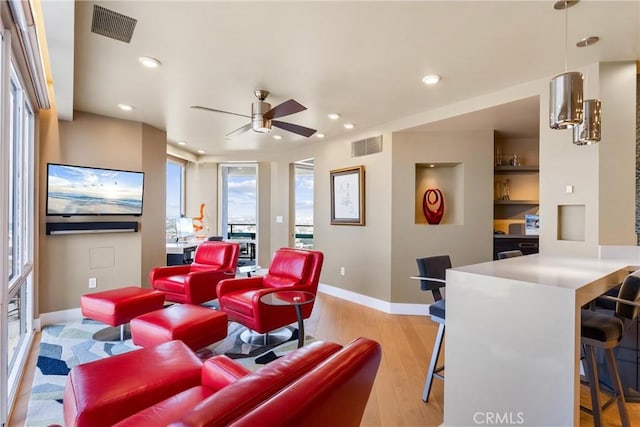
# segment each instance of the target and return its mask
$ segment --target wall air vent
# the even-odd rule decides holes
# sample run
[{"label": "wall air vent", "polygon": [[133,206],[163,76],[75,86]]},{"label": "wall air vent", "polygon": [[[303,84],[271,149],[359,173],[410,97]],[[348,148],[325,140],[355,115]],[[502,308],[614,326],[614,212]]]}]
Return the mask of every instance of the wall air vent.
[{"label": "wall air vent", "polygon": [[351,157],[357,157],[371,154],[378,153],[382,151],[382,135],[372,137],[357,141],[352,142],[351,147]]},{"label": "wall air vent", "polygon": [[130,42],[137,22],[137,20],[119,13],[96,5],[94,5],[91,32],[128,43]]}]

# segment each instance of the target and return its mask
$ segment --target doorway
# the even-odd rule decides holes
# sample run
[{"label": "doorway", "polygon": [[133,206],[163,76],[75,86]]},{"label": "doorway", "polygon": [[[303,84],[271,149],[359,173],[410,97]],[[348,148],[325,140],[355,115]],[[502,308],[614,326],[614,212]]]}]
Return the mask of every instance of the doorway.
[{"label": "doorway", "polygon": [[293,229],[291,233],[294,243],[293,247],[305,249],[313,249],[314,245],[314,168],[313,159],[307,159],[293,164],[292,173],[293,177],[292,181],[293,185],[293,199],[292,203],[293,209]]},{"label": "doorway", "polygon": [[239,266],[255,264],[258,243],[257,234],[258,213],[257,198],[257,164],[221,164],[219,169],[220,173],[221,193],[220,219],[221,225],[220,229],[225,239],[238,242],[240,246]]}]

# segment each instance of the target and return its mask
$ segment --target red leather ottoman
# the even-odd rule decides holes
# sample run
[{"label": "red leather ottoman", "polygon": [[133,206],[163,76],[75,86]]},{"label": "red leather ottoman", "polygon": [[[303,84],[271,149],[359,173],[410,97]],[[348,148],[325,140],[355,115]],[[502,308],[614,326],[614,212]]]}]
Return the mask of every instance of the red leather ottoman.
[{"label": "red leather ottoman", "polygon": [[89,427],[110,426],[123,419],[192,387],[200,386],[201,381],[202,363],[191,350],[179,341],[173,341],[159,346],[137,350],[88,363],[78,365],[72,368],[66,382],[63,402],[65,426]]},{"label": "red leather ottoman", "polygon": [[[120,339],[124,339],[124,329],[122,326],[133,318],[142,314],[162,308],[164,303],[164,294],[163,292],[131,286],[117,289],[94,293],[81,296],[81,310],[83,316],[112,326],[121,326],[120,331]],[[93,339],[106,339],[96,335]]]},{"label": "red leather ottoman", "polygon": [[177,304],[172,306],[142,315],[131,320],[131,332],[134,344],[146,347],[173,340],[181,340],[194,351],[202,348],[222,339],[227,336],[227,314],[198,305],[186,304]]}]

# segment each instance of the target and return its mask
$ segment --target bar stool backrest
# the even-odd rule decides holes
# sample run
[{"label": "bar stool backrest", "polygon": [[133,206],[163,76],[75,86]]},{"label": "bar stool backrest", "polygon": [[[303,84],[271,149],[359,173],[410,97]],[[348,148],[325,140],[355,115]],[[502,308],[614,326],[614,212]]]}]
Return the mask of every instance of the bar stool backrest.
[{"label": "bar stool backrest", "polygon": [[626,322],[635,320],[640,313],[640,270],[639,270],[627,276],[623,282],[618,295],[619,299],[625,300],[636,304],[634,305],[621,302],[616,302],[616,307],[615,316]]},{"label": "bar stool backrest", "polygon": [[449,255],[438,255],[440,256],[435,256],[416,259],[420,277],[429,278],[424,280],[420,280],[421,290],[426,291],[431,291],[435,301],[442,299],[439,289],[445,286],[446,270],[452,267]]},{"label": "bar stool backrest", "polygon": [[497,256],[498,260],[515,257],[523,256],[523,252],[520,250],[510,250],[508,251],[503,251],[498,253]]}]

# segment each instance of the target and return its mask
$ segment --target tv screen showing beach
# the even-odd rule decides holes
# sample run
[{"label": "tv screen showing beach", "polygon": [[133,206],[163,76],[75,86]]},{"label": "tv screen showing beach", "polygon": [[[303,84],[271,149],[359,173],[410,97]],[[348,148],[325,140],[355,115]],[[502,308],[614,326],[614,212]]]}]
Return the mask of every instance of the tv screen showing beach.
[{"label": "tv screen showing beach", "polygon": [[47,215],[142,215],[144,172],[138,172],[54,164],[49,163],[47,170]]}]

